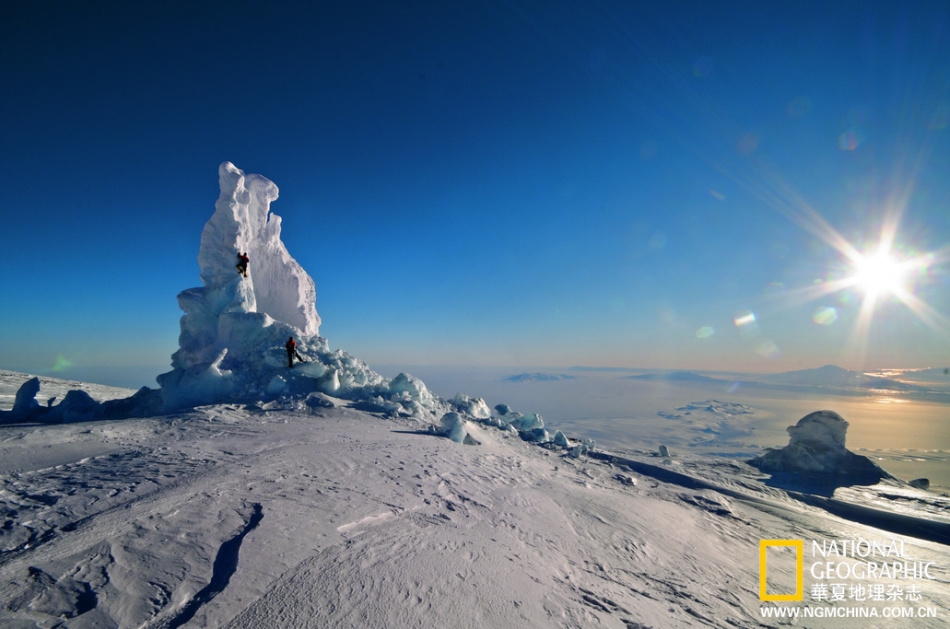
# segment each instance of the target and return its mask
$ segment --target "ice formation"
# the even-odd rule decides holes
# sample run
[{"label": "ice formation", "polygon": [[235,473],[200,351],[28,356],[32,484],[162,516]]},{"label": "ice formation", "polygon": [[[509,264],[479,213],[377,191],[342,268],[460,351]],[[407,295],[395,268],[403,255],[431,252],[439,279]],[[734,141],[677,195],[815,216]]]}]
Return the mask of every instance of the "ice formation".
[{"label": "ice formation", "polygon": [[28,380],[20,387],[15,396],[15,401],[12,409],[8,415],[8,421],[13,422],[24,421],[37,412],[41,408],[35,398],[40,389],[40,380],[35,377]]},{"label": "ice formation", "polygon": [[[203,286],[185,290],[177,297],[183,312],[178,351],[172,355],[172,371],[158,376],[165,411],[227,401],[253,401],[305,395],[315,391],[365,402],[376,410],[419,417],[447,408],[447,404],[429,392],[421,381],[402,373],[391,381],[372,371],[366,364],[340,350],[331,351],[327,341],[318,334],[321,321],[315,306],[316,292],[314,281],[290,254],[281,239],[281,218],[270,211],[270,204],[278,198],[278,186],[261,175],[246,174],[228,161],[219,166],[220,193],[214,212],[203,229],[198,259]],[[303,360],[290,368],[284,344],[293,336]],[[237,270],[238,255],[246,253],[250,260],[246,276]]]},{"label": "ice formation", "polygon": [[553,438],[544,426],[543,418],[537,413],[522,414],[513,410],[507,404],[497,404],[493,412],[489,411],[483,400],[458,394],[451,403],[454,410],[443,414],[438,426],[431,427],[432,432],[439,434],[459,443],[470,444],[481,444],[472,434],[473,430],[472,425],[480,424],[519,436],[522,440],[535,443],[543,448],[564,450],[567,456],[574,458],[593,453],[595,449],[595,441],[588,439],[573,443],[560,431],[556,431]]},{"label": "ice formation", "polygon": [[[203,286],[185,290],[177,297],[183,312],[178,350],[172,357],[172,371],[158,376],[164,411],[220,402],[283,400],[311,400],[314,392],[358,402],[361,409],[428,420],[448,414],[452,417],[441,420],[448,436],[466,442],[465,418],[486,422],[493,416],[483,400],[459,394],[449,402],[432,393],[421,380],[403,372],[389,381],[343,350],[330,350],[327,340],[319,335],[320,318],[315,307],[316,284],[281,242],[281,219],[270,211],[270,204],[279,197],[276,185],[260,175],[246,174],[227,161],[219,167],[220,194],[214,212],[203,229],[198,259]],[[510,424],[533,440],[544,442],[550,439],[539,416],[514,414],[497,423],[506,427]],[[304,360],[289,368],[284,345],[291,336]],[[250,260],[246,276],[237,269],[238,255],[246,252]]]},{"label": "ice formation", "polygon": [[787,428],[791,440],[785,448],[771,450],[748,463],[767,473],[797,475],[820,484],[872,484],[889,475],[866,457],[855,454],[845,448],[848,423],[838,414],[828,409],[807,414],[795,425]]},{"label": "ice formation", "polygon": [[[284,392],[291,383],[277,372],[280,366],[286,366],[284,344],[290,336],[297,337],[301,350],[328,351],[327,342],[318,335],[320,320],[315,307],[316,290],[313,280],[290,255],[280,238],[281,219],[270,212],[270,203],[278,198],[277,186],[260,175],[246,175],[232,164],[226,161],[219,168],[220,195],[213,214],[204,226],[198,256],[200,275],[203,286],[182,291],[177,299],[185,314],[182,318],[178,350],[172,357],[173,371],[158,376],[165,411],[249,396],[258,391],[273,394]],[[250,260],[246,278],[236,267],[238,255],[246,252]]]}]

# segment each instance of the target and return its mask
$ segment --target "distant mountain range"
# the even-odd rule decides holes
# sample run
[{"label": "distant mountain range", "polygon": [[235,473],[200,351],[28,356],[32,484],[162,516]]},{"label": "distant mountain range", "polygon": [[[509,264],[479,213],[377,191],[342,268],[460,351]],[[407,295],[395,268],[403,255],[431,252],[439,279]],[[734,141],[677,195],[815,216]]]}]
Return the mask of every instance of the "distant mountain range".
[{"label": "distant mountain range", "polygon": [[523,373],[502,378],[503,381],[515,383],[537,381],[555,381],[575,379],[576,377],[571,375],[557,374],[552,374],[536,372],[537,373]]},{"label": "distant mountain range", "polygon": [[648,373],[628,377],[632,379],[686,382],[740,382],[745,386],[757,386],[783,388],[809,388],[832,389],[840,391],[872,391],[927,392],[927,388],[889,378],[873,376],[831,365],[827,365],[819,368],[801,370],[772,374],[723,374],[719,377],[702,375],[698,373],[678,371],[662,373]]},{"label": "distant mountain range", "polygon": [[[745,387],[774,388],[787,390],[818,389],[828,392],[847,393],[855,394],[860,392],[885,391],[908,393],[938,393],[934,389],[889,377],[870,375],[832,365],[817,368],[770,374],[719,372],[668,371],[625,368],[571,367],[570,371],[584,373],[613,373],[622,378],[641,381],[664,381],[669,382],[731,385],[738,382]],[[513,375],[502,378],[505,382],[559,381],[578,378],[582,376],[538,372]],[[925,374],[936,380],[941,376],[947,377],[942,369],[936,368],[911,372],[919,378]]]},{"label": "distant mountain range", "polygon": [[680,382],[723,382],[723,379],[706,376],[694,372],[680,371],[663,373],[650,373],[627,376],[628,379],[647,380],[679,381]]}]

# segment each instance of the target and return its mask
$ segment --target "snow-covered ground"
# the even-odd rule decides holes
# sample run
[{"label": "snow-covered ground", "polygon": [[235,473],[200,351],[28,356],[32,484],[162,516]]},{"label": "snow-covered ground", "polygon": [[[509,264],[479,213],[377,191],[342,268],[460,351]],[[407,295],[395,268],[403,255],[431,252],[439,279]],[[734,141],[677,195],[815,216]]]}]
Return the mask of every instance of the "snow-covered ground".
[{"label": "snow-covered ground", "polygon": [[[790,621],[763,617],[762,609],[876,610],[878,618],[801,618],[793,624],[808,627],[945,627],[950,601],[950,546],[856,523],[862,516],[850,502],[903,514],[906,522],[922,522],[924,535],[942,535],[948,502],[939,496],[895,484],[838,491],[838,515],[761,482],[765,476],[741,461],[683,452],[666,461],[649,451],[627,451],[615,458],[570,455],[523,441],[513,433],[482,426],[469,426],[481,445],[464,445],[425,432],[426,425],[413,418],[390,419],[360,411],[337,399],[334,408],[214,405],[147,419],[53,425],[0,426],[0,601],[0,625],[7,627],[431,627],[712,627],[785,626]],[[925,562],[928,579],[813,578],[814,546],[842,540],[903,544],[902,562]],[[760,602],[760,540],[804,540],[804,599],[801,603]],[[794,589],[794,562],[770,555],[769,588]],[[856,600],[851,594],[877,584],[886,587],[881,600]],[[899,621],[882,616],[921,609],[938,617]],[[847,600],[830,602],[834,584],[844,584]],[[106,392],[94,385],[84,385],[93,398]],[[10,390],[15,374],[6,373],[3,381]]]}]

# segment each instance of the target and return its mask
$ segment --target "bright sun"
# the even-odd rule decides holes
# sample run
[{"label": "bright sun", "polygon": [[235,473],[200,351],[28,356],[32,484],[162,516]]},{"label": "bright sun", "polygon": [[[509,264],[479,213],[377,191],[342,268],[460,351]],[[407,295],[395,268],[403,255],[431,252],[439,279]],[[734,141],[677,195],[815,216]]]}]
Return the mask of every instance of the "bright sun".
[{"label": "bright sun", "polygon": [[905,289],[904,285],[906,266],[885,251],[878,251],[871,255],[858,257],[854,262],[854,274],[851,281],[869,297],[877,297],[889,294],[902,294]]}]

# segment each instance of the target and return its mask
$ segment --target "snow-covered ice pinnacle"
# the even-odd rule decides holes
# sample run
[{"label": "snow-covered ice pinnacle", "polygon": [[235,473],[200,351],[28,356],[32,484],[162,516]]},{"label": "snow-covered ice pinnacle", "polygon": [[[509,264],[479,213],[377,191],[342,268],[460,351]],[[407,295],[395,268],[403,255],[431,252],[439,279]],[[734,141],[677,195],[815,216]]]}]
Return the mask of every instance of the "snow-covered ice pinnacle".
[{"label": "snow-covered ice pinnacle", "polygon": [[[422,381],[402,373],[390,381],[370,369],[366,364],[340,350],[331,351],[325,338],[319,336],[320,319],[315,308],[316,289],[313,280],[289,253],[281,240],[281,219],[270,212],[270,205],[278,196],[277,186],[263,176],[245,173],[227,161],[219,167],[220,194],[214,212],[203,228],[198,259],[203,286],[182,291],[177,298],[183,311],[178,351],[172,355],[172,371],[158,376],[165,412],[193,406],[227,402],[250,402],[282,398],[302,400],[315,391],[361,402],[381,412],[422,418],[446,410],[450,404],[429,392]],[[284,344],[293,336],[302,359],[290,368]],[[238,255],[247,252],[249,261],[247,277],[237,271]]]},{"label": "snow-covered ice pinnacle", "polygon": [[[319,334],[320,318],[315,307],[316,291],[314,281],[289,253],[281,239],[281,219],[270,211],[270,204],[278,198],[278,186],[263,176],[245,173],[228,161],[219,166],[220,195],[213,214],[203,228],[198,258],[202,287],[188,289],[179,293],[178,300],[183,312],[178,350],[172,357],[173,371],[158,377],[167,409],[239,398],[261,390],[274,395],[281,381],[275,378],[275,369],[284,362],[283,345],[290,336],[296,337],[301,350],[327,351],[326,341]],[[250,261],[246,278],[236,268],[239,253],[247,253]],[[318,377],[324,373],[321,367],[309,376]]]}]

